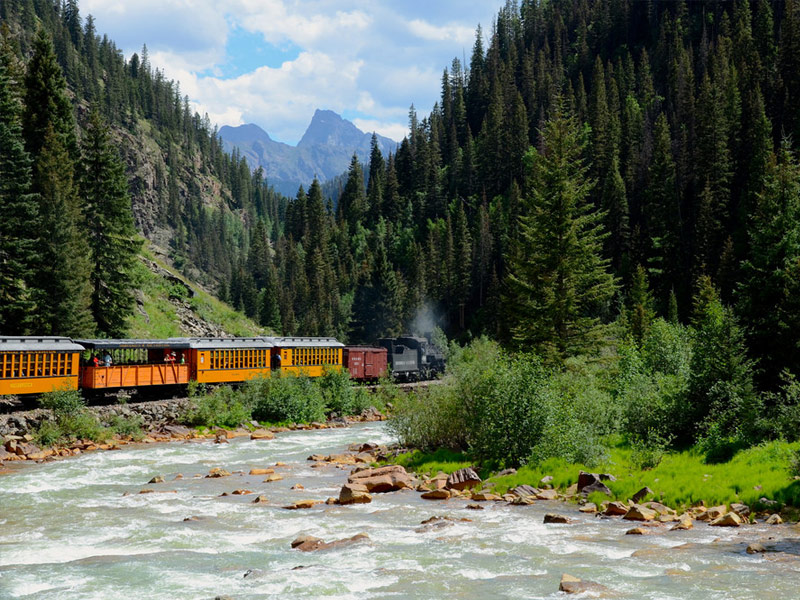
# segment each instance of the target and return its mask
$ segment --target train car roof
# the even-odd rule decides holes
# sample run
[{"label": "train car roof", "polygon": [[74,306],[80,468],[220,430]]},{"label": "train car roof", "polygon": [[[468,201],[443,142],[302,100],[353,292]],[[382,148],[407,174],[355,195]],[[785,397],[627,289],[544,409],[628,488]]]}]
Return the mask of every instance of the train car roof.
[{"label": "train car roof", "polygon": [[85,348],[66,337],[46,336],[17,336],[15,337],[0,337],[0,352],[11,351],[29,351],[33,352],[42,351],[81,351]]},{"label": "train car roof", "polygon": [[363,346],[345,346],[346,351],[347,350],[366,351],[387,352],[387,350],[385,347]]},{"label": "train car roof", "polygon": [[189,340],[191,348],[196,349],[268,349],[274,346],[270,338],[257,337],[255,338],[192,338]]},{"label": "train car roof", "polygon": [[285,347],[289,348],[294,347],[344,347],[344,344],[331,337],[275,337],[277,338],[270,338],[275,347]]},{"label": "train car roof", "polygon": [[106,350],[119,349],[134,349],[138,348],[151,349],[187,349],[191,347],[189,338],[170,338],[153,340],[143,339],[97,339],[77,340],[75,341],[88,349]]}]

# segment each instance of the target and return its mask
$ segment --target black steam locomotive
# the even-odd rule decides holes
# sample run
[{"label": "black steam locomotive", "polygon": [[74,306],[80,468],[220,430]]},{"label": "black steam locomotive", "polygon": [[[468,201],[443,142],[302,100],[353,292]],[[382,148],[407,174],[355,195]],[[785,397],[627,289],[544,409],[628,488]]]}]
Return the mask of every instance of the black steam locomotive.
[{"label": "black steam locomotive", "polygon": [[418,337],[410,335],[406,335],[396,338],[382,338],[378,340],[378,345],[388,350],[388,360],[394,379],[402,381],[414,381],[432,379],[445,370],[445,360],[442,351],[426,337]]}]

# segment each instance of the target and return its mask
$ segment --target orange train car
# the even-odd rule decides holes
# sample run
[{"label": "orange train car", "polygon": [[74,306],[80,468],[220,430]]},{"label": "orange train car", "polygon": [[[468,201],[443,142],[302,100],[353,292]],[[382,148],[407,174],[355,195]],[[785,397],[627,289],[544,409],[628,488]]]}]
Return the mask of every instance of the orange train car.
[{"label": "orange train car", "polygon": [[113,389],[187,384],[191,379],[190,347],[188,338],[172,338],[161,340],[123,339],[119,340],[105,339],[75,340],[86,349],[82,357],[80,373],[80,387],[87,390],[106,390]]},{"label": "orange train car", "polygon": [[193,338],[188,340],[191,370],[190,377],[201,383],[238,383],[257,377],[267,377],[271,375],[271,370],[277,366],[274,356],[276,351],[270,338],[257,337],[255,338]]},{"label": "orange train car", "polygon": [[21,336],[0,338],[0,395],[38,394],[59,390],[74,390],[78,388],[79,366],[79,356],[83,348],[69,339],[61,337]]}]

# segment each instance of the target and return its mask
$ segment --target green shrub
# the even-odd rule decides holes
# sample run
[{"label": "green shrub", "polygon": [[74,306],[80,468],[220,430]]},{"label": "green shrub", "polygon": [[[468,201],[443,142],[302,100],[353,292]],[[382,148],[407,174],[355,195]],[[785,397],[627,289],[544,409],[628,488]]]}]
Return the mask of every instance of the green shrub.
[{"label": "green shrub", "polygon": [[40,425],[36,435],[43,445],[51,445],[55,443],[65,443],[72,439],[86,439],[94,441],[103,441],[109,438],[112,432],[104,428],[96,417],[88,411],[84,400],[78,391],[68,390],[62,390],[43,394],[39,401],[42,407],[52,410],[54,418],[50,421],[45,421]]},{"label": "green shrub", "polygon": [[144,418],[140,415],[134,415],[130,417],[124,417],[120,415],[113,415],[109,424],[110,429],[115,433],[122,436],[127,436],[136,441],[141,440],[144,436],[143,430],[144,424]]},{"label": "green shrub", "polygon": [[235,428],[251,419],[251,411],[245,406],[243,394],[229,386],[220,386],[208,395],[193,398],[191,406],[184,415],[182,420],[189,425],[196,426]]},{"label": "green shrub", "polygon": [[247,382],[245,392],[253,404],[252,417],[261,422],[312,422],[325,420],[325,402],[318,386],[314,384],[313,380],[305,375],[297,376],[292,376],[273,378],[261,378]]},{"label": "green shrub", "polygon": [[326,366],[322,377],[315,379],[314,383],[318,388],[323,400],[326,414],[334,414],[338,416],[353,415],[358,415],[370,406],[370,400],[366,390],[362,387],[353,386],[347,371],[335,367],[327,368]]}]

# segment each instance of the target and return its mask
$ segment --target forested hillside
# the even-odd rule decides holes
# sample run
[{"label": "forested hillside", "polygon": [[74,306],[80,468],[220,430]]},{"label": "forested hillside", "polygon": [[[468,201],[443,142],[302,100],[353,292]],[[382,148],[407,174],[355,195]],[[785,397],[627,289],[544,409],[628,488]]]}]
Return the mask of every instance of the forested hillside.
[{"label": "forested hillside", "polygon": [[226,154],[208,119],[192,112],[177,83],[167,80],[157,66],[150,65],[146,48],[126,61],[112,40],[98,34],[92,16],[82,18],[76,1],[4,0],[0,3],[2,26],[2,55],[0,65],[3,187],[0,191],[2,259],[0,263],[1,293],[0,328],[4,334],[124,335],[133,306],[131,263],[137,252],[136,230],[168,252],[174,264],[193,279],[215,290],[225,289],[241,250],[247,247],[249,224],[260,218],[272,228],[282,210],[281,199],[268,187],[260,172],[251,173],[242,157]]}]

